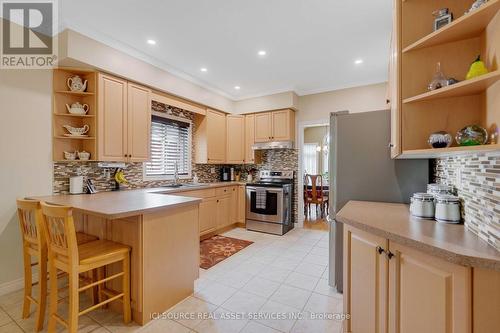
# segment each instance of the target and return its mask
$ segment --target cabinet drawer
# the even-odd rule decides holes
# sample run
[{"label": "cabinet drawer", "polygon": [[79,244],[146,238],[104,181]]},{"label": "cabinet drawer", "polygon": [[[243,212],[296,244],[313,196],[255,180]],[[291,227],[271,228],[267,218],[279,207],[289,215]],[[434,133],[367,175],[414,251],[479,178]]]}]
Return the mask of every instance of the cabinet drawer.
[{"label": "cabinet drawer", "polygon": [[216,194],[215,189],[206,189],[202,190],[198,190],[179,192],[173,195],[190,197],[202,198],[206,198],[215,197]]},{"label": "cabinet drawer", "polygon": [[233,186],[229,187],[224,187],[216,188],[215,191],[216,196],[221,196],[230,195],[232,193],[232,189],[235,187]]}]

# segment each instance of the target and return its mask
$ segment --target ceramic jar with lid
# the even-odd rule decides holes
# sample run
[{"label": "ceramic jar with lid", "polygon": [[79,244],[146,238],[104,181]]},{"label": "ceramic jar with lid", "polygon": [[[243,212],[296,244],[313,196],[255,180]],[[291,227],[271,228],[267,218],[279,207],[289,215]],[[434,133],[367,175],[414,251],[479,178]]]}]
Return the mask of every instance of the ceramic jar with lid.
[{"label": "ceramic jar with lid", "polygon": [[440,194],[435,196],[435,218],[437,222],[446,223],[461,223],[461,218],[460,201],[457,196],[444,194]]},{"label": "ceramic jar with lid", "polygon": [[411,215],[417,218],[426,219],[433,219],[435,215],[434,195],[426,193],[414,193],[411,198],[410,211]]}]

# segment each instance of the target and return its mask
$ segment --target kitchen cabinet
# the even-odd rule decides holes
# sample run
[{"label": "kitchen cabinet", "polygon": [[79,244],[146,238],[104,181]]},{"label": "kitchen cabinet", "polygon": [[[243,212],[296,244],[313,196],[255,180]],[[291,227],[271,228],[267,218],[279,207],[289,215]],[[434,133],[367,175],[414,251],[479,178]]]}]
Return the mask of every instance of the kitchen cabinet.
[{"label": "kitchen cabinet", "polygon": [[389,262],[389,323],[389,333],[419,333],[424,332],[445,333],[449,332],[458,333],[471,332],[471,322],[472,318],[471,307],[472,298],[471,293],[471,268],[453,264],[425,254],[413,249],[391,242],[388,248],[393,255]]},{"label": "kitchen cabinet", "polygon": [[293,141],[295,137],[295,118],[294,111],[289,109],[281,110],[269,112],[255,113],[255,142],[284,141]]},{"label": "kitchen cabinet", "polygon": [[217,200],[217,209],[216,213],[217,221],[217,228],[223,228],[231,224],[232,224],[231,219],[231,196],[229,195],[227,196],[219,197],[215,200]]},{"label": "kitchen cabinet", "polygon": [[391,143],[390,141],[391,158],[395,158],[401,154],[401,121],[400,88],[399,82],[400,68],[399,60],[400,46],[400,34],[399,36],[400,16],[398,14],[400,10],[400,0],[393,0],[393,27],[391,35],[391,43],[389,61],[388,99],[387,102],[389,103],[391,112]]},{"label": "kitchen cabinet", "polygon": [[352,319],[347,321],[346,328],[348,332],[362,332],[367,333],[386,332],[387,324],[387,298],[388,278],[387,274],[388,262],[379,250],[388,248],[388,242],[386,239],[370,234],[361,231],[344,225],[344,312],[350,314]]},{"label": "kitchen cabinet", "polygon": [[243,185],[239,186],[238,185],[237,194],[238,198],[237,199],[238,212],[237,213],[237,223],[241,223],[245,224],[245,219],[246,219],[245,215],[246,203],[246,187]]},{"label": "kitchen cabinet", "polygon": [[251,148],[255,143],[255,115],[245,115],[245,128],[244,132],[245,134],[244,153],[245,151],[244,163],[251,164],[255,163],[255,151]]},{"label": "kitchen cabinet", "polygon": [[202,201],[199,206],[199,215],[200,235],[202,235],[216,230],[217,226],[217,202],[216,198],[207,198]]},{"label": "kitchen cabinet", "polygon": [[243,164],[245,160],[245,117],[236,115],[226,115],[226,163],[231,164]]},{"label": "kitchen cabinet", "polygon": [[151,89],[129,82],[127,89],[128,100],[127,117],[127,147],[129,162],[143,162],[149,160],[151,129]]},{"label": "kitchen cabinet", "polygon": [[238,187],[236,186],[234,186],[230,188],[231,202],[231,224],[236,223],[237,223],[238,217]]},{"label": "kitchen cabinet", "polygon": [[102,161],[112,161],[135,162],[147,161],[149,158],[149,151],[151,116],[151,89],[128,82],[125,80],[105,74],[99,73],[98,80],[98,159]]},{"label": "kitchen cabinet", "polygon": [[226,116],[224,113],[210,109],[207,109],[206,115],[195,115],[195,126],[197,130],[194,134],[195,154],[195,163],[204,164],[222,164],[226,162]]},{"label": "kitchen cabinet", "polygon": [[411,333],[429,332],[444,333],[464,333],[471,332],[472,313],[471,308],[472,300],[471,295],[472,281],[471,268],[453,264],[382,238],[345,225],[344,232],[344,311],[352,315],[346,326],[346,332],[368,332]]}]

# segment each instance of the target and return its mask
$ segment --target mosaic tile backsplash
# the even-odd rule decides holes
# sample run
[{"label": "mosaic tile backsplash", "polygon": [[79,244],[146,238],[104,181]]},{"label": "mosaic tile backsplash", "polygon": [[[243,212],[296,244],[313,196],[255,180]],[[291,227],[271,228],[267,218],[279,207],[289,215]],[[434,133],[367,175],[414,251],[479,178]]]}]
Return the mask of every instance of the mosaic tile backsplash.
[{"label": "mosaic tile backsplash", "polygon": [[435,182],[452,185],[457,189],[457,195],[461,198],[464,217],[464,222],[466,227],[500,251],[500,152],[493,153],[484,153],[472,155],[456,156],[446,158],[436,159],[434,167]]}]

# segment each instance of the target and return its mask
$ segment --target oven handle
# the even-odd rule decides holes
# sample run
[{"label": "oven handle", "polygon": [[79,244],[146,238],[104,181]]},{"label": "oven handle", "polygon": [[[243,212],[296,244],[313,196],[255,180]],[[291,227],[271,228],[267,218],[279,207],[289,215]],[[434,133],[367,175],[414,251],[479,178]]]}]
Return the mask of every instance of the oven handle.
[{"label": "oven handle", "polygon": [[[281,188],[266,188],[266,191],[271,192],[282,193],[283,191],[283,189]],[[246,189],[252,191],[252,190],[255,191],[257,190],[257,187],[247,186]]]}]

